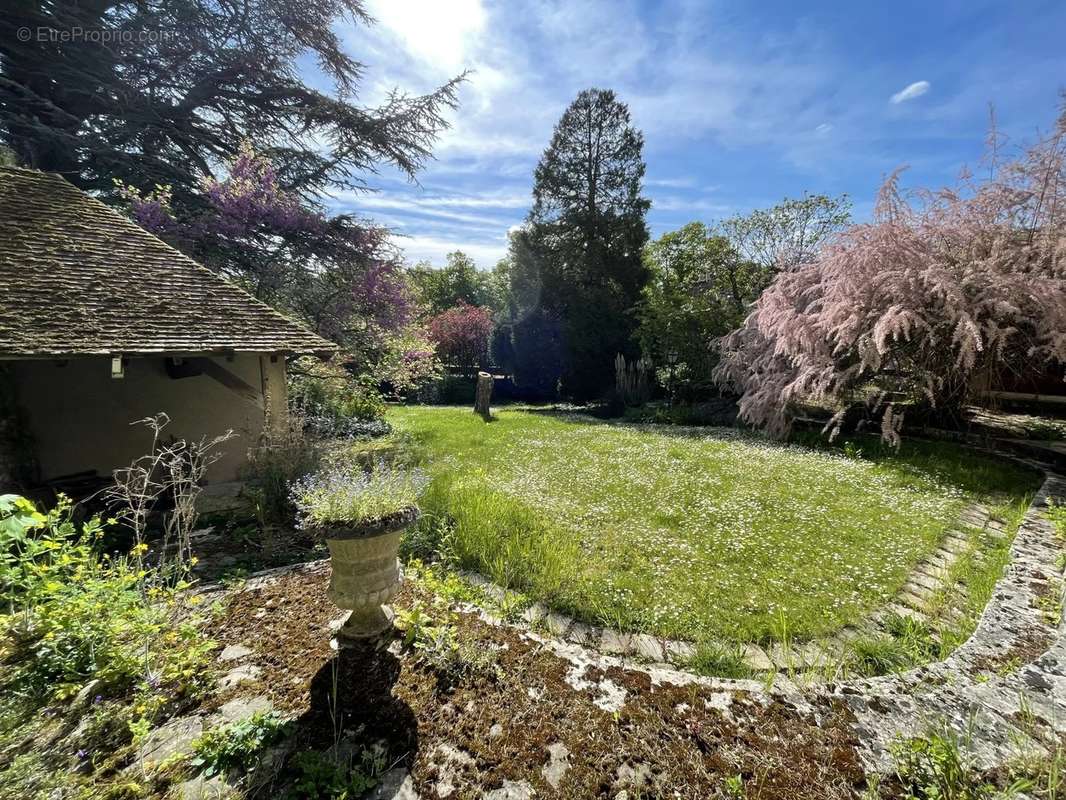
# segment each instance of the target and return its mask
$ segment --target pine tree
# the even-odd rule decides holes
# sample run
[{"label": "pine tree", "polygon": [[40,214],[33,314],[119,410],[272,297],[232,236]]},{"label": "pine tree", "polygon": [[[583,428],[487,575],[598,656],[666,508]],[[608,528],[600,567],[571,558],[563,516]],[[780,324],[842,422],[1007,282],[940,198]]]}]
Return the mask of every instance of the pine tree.
[{"label": "pine tree", "polygon": [[636,356],[633,311],[648,276],[640,254],[648,238],[644,217],[651,203],[640,195],[645,166],[642,157],[643,135],[631,125],[628,108],[609,90],[590,89],[581,92],[561,118],[535,172],[534,203],[528,219],[528,243],[535,257],[529,260],[539,269],[539,310],[561,319],[562,335],[561,383],[564,394],[582,400],[599,396],[611,384],[615,355]]}]

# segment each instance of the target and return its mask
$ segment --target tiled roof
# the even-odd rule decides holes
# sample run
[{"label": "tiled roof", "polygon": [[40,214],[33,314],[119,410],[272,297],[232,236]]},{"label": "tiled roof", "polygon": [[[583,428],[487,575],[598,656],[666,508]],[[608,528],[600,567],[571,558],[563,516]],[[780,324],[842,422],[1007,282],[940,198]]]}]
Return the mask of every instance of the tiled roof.
[{"label": "tiled roof", "polygon": [[242,352],[329,353],[336,347],[192,260],[113,209],[83,193],[60,176],[21,168],[0,167],[0,358],[23,356],[69,356],[102,354]]}]

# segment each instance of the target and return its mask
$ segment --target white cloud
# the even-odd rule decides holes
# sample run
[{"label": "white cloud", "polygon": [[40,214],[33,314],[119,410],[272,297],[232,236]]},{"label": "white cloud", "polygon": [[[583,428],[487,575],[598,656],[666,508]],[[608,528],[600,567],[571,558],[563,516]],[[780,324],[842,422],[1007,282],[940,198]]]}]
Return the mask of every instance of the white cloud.
[{"label": "white cloud", "polygon": [[890,101],[893,104],[898,104],[921,96],[927,93],[931,87],[930,82],[922,80],[910,84],[900,91],[891,96]]},{"label": "white cloud", "polygon": [[828,123],[820,123],[814,130],[815,133],[819,135],[825,135],[833,130],[833,125]]},{"label": "white cloud", "polygon": [[486,14],[479,0],[371,0],[367,8],[380,27],[387,29],[402,42],[409,53],[439,70],[449,73],[455,73],[472,66],[470,51],[485,26]]},{"label": "white cloud", "polygon": [[480,269],[490,269],[507,254],[508,244],[505,237],[501,236],[498,241],[472,241],[467,239],[424,236],[416,236],[407,237],[393,236],[393,243],[403,251],[407,260],[412,263],[423,260],[439,265],[444,263],[447,254],[456,250],[461,250],[472,258]]}]

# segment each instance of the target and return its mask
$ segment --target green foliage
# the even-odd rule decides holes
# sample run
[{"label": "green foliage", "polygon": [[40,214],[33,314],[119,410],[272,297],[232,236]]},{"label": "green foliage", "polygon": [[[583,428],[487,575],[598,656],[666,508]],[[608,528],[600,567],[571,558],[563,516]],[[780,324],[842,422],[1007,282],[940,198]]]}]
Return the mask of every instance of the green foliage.
[{"label": "green foliage", "polygon": [[851,216],[851,202],[848,196],[805,195],[798,199],[786,199],[779,204],[768,209],[755,210],[746,215],[733,217],[723,222],[720,229],[745,259],[756,264],[766,273],[788,270],[800,264],[809,263],[824,243],[835,233],[841,230],[849,223]]},{"label": "green foliage", "polygon": [[292,490],[300,525],[311,528],[334,525],[362,525],[416,509],[419,498],[427,482],[420,470],[407,470],[379,462],[374,469],[367,471],[360,466],[342,461],[295,483]]},{"label": "green foliage", "polygon": [[1048,498],[1046,505],[1045,515],[1052,523],[1055,529],[1056,534],[1059,539],[1066,543],[1066,506],[1056,502],[1053,498]]},{"label": "green foliage", "polygon": [[247,772],[255,767],[259,762],[263,749],[279,741],[285,733],[286,723],[276,712],[259,712],[248,718],[206,732],[193,743],[194,756],[189,763],[209,777],[233,771]]},{"label": "green foliage", "polygon": [[739,775],[733,775],[725,779],[725,796],[730,800],[742,800],[745,796],[744,783],[743,776]]},{"label": "green foliage", "polygon": [[[768,271],[741,257],[726,237],[712,234],[703,223],[693,222],[676,231],[667,233],[645,246],[643,256],[650,278],[643,290],[638,311],[639,325],[638,332],[642,353],[658,366],[660,382],[683,399],[693,400],[715,393],[711,372],[717,362],[712,341],[738,327],[767,280]],[[668,365],[668,353],[676,353],[676,363],[672,369]]]},{"label": "green foliage", "polygon": [[454,625],[447,617],[439,622],[426,612],[421,603],[416,602],[411,608],[397,611],[396,618],[397,627],[404,633],[404,645],[416,652],[420,661],[428,665],[449,683],[456,683],[469,676],[499,677],[499,671],[496,653],[458,635]]},{"label": "green foliage", "polygon": [[322,450],[317,442],[304,433],[302,420],[294,419],[288,430],[283,434],[273,436],[260,446],[249,451],[247,463],[242,473],[247,489],[252,494],[261,523],[291,524],[296,512],[291,493],[291,486],[295,481],[317,472],[322,461]]},{"label": "green foliage", "polygon": [[434,316],[462,304],[487,307],[496,312],[503,311],[507,301],[505,287],[506,269],[498,267],[491,272],[478,270],[473,259],[459,250],[447,254],[445,267],[435,268],[427,262],[420,262],[407,272],[429,316]]},{"label": "green foliage", "polygon": [[890,612],[883,621],[883,627],[890,636],[897,641],[912,663],[920,663],[936,659],[941,653],[940,646],[935,637],[934,632],[928,624],[913,617]]},{"label": "green foliage", "polygon": [[895,762],[896,774],[905,791],[905,800],[977,800],[994,797],[998,794],[995,786],[982,780],[964,753],[965,743],[959,736],[946,727],[932,730],[926,736],[900,740],[890,748]]},{"label": "green foliage", "polygon": [[357,800],[378,784],[378,778],[385,766],[381,759],[368,751],[363,751],[358,765],[351,763],[344,764],[317,751],[303,751],[298,753],[288,762],[288,766],[295,774],[292,784],[284,796],[288,800]]},{"label": "green foliage", "polygon": [[861,674],[870,676],[886,674],[910,667],[912,663],[906,650],[896,639],[886,636],[864,636],[849,642],[852,664]]},{"label": "green foliage", "polygon": [[752,677],[752,670],[745,662],[743,650],[740,646],[704,641],[697,644],[695,653],[685,666],[696,674],[712,677],[718,677],[739,679]]},{"label": "green foliage", "polygon": [[367,375],[356,377],[340,366],[309,357],[304,357],[296,361],[288,370],[288,396],[290,408],[303,418],[308,428],[316,434],[324,436],[356,436],[363,432],[359,424],[381,419],[385,411],[384,400],[376,387],[376,379]]},{"label": "green foliage", "polygon": [[32,697],[43,699],[69,697],[91,679],[100,680],[99,694],[137,688],[136,710],[141,719],[151,717],[165,703],[204,689],[206,677],[201,667],[215,644],[201,636],[192,619],[179,613],[184,584],[136,568],[130,559],[98,554],[92,546],[104,528],[96,517],[79,527],[72,522],[70,502],[65,498],[47,514],[38,513],[25,499],[7,495],[0,500],[0,532],[6,544],[2,576],[5,605],[11,610],[0,618],[3,641],[0,655],[7,664],[6,685]]}]

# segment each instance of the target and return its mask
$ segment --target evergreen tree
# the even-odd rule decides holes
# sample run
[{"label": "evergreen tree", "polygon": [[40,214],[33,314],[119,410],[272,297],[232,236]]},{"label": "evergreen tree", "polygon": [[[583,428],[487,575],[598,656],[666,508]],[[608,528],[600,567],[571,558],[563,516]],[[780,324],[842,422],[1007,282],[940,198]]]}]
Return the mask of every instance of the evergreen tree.
[{"label": "evergreen tree", "polygon": [[[233,4],[216,0],[175,0],[163,3],[11,0],[0,19],[0,139],[24,165],[60,173],[80,187],[118,203],[115,181],[145,194],[169,186],[173,211],[181,221],[198,216],[211,206],[200,185],[238,158],[246,141],[251,140],[272,163],[282,188],[316,202],[330,189],[362,186],[364,176],[387,162],[412,177],[430,156],[431,144],[446,125],[442,112],[456,105],[457,78],[424,97],[392,94],[380,108],[365,108],[356,103],[365,67],[345,52],[335,22],[371,23],[361,0],[251,0]],[[322,80],[306,81],[298,64],[307,56],[318,62]],[[78,30],[96,38],[71,39]]]},{"label": "evergreen tree", "polygon": [[[644,217],[651,203],[640,195],[645,166],[642,157],[643,135],[631,125],[628,108],[609,90],[590,89],[581,92],[561,118],[535,172],[534,203],[518,246],[529,248],[515,279],[527,285],[514,296],[529,295],[531,287],[538,287],[537,309],[561,322],[561,383],[564,394],[582,400],[598,397],[611,384],[615,354],[636,355],[633,311],[648,276],[640,254],[648,238]],[[516,354],[531,350],[516,343]],[[543,330],[544,325],[530,325],[530,330]]]}]

